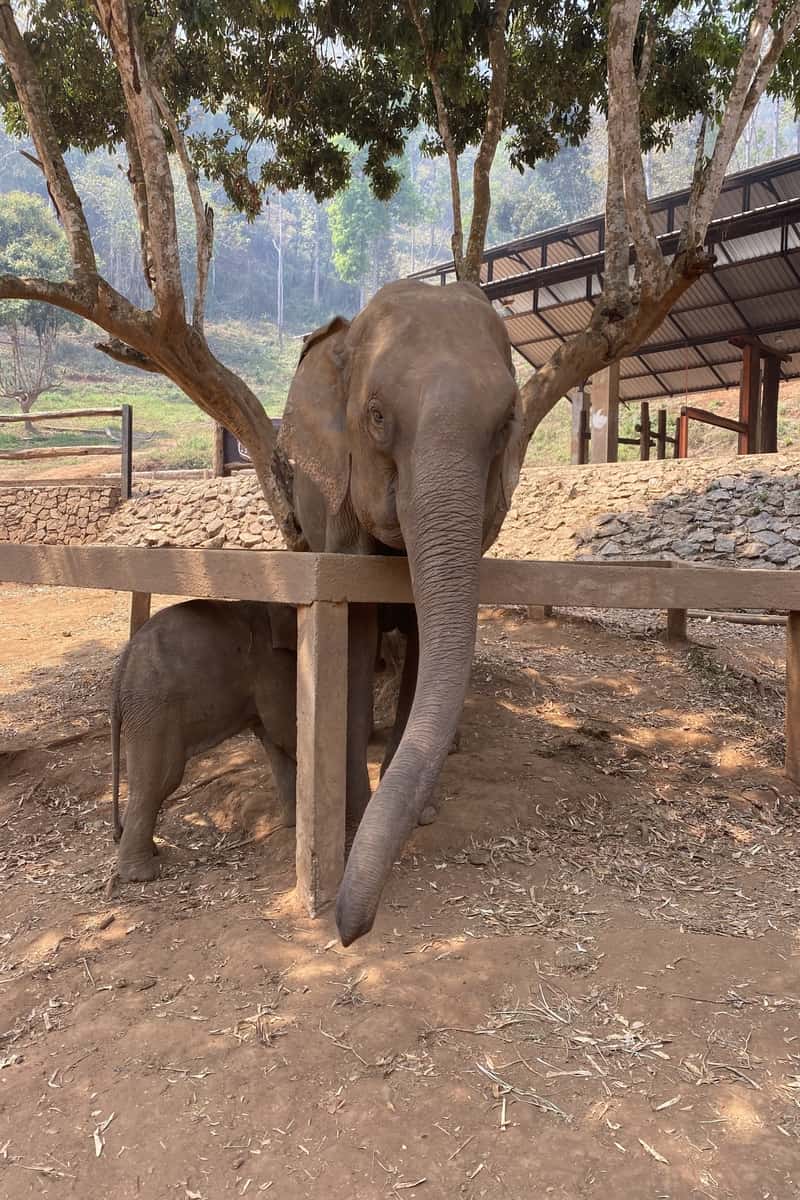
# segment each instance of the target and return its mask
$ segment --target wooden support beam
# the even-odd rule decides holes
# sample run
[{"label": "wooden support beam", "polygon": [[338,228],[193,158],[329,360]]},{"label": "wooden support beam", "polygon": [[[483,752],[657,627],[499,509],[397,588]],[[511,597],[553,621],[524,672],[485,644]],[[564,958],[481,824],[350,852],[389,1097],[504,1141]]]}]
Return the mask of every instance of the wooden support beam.
[{"label": "wooden support beam", "polygon": [[688,425],[689,417],[687,407],[682,407],[680,413],[677,423],[675,445],[675,458],[688,458]]},{"label": "wooden support beam", "polygon": [[[319,599],[330,602],[412,604],[413,600],[407,562],[403,557],[358,556],[271,551],[217,550],[94,545],[80,546],[5,543],[0,543],[0,582],[149,592],[161,595],[248,599],[308,605]],[[800,609],[800,572],[640,561],[606,562],[515,560],[485,558],[481,561],[479,603],[486,605],[527,605],[532,602],[559,607],[650,609],[688,608],[720,610],[728,608],[785,612]]]},{"label": "wooden support beam", "polygon": [[133,637],[138,630],[150,618],[151,606],[151,593],[133,591],[131,596],[129,632],[129,637]]},{"label": "wooden support beam", "polygon": [[573,465],[584,465],[587,461],[587,438],[590,403],[585,387],[581,386],[570,398],[572,419],[571,426],[570,460]]},{"label": "wooden support beam", "polygon": [[657,459],[662,460],[666,458],[667,432],[667,413],[665,408],[658,409],[657,418],[656,451]]},{"label": "wooden support beam", "polygon": [[739,420],[746,428],[738,435],[738,453],[744,455],[757,452],[757,441],[759,406],[760,356],[758,348],[749,343],[745,343],[742,348],[742,361],[740,389]]},{"label": "wooden support beam", "polygon": [[786,685],[785,708],[785,774],[794,781],[800,784],[800,611],[791,611],[788,616],[786,635]]},{"label": "wooden support beam", "polygon": [[685,642],[687,639],[687,610],[684,608],[669,608],[667,611],[667,642]]},{"label": "wooden support beam", "polygon": [[214,477],[222,477],[226,475],[224,436],[224,428],[220,424],[215,422],[213,433],[213,447],[212,466]]},{"label": "wooden support beam", "polygon": [[298,608],[297,700],[297,804],[296,871],[299,897],[312,918],[335,897],[344,870],[347,736],[348,605],[344,603],[318,602]]},{"label": "wooden support beam", "polygon": [[649,403],[643,400],[640,404],[640,421],[639,452],[641,461],[648,461],[650,457],[651,433],[651,427],[649,411]]},{"label": "wooden support beam", "polygon": [[78,445],[76,446],[69,446],[30,448],[0,452],[0,460],[18,460],[25,461],[30,460],[60,458],[76,456],[113,455],[120,455],[122,449],[118,446],[98,445]]},{"label": "wooden support beam", "polygon": [[777,453],[778,400],[779,396],[780,370],[780,359],[773,355],[765,355],[763,365],[761,411],[760,453]]},{"label": "wooden support beam", "polygon": [[616,462],[618,457],[619,385],[620,373],[620,366],[618,362],[592,376],[591,401],[591,447],[590,462],[595,463]]},{"label": "wooden support beam", "polygon": [[5,414],[0,417],[0,424],[23,422],[30,422],[99,416],[122,416],[122,408],[119,406],[103,408],[89,408],[70,410],[39,412],[33,412],[26,414]]}]

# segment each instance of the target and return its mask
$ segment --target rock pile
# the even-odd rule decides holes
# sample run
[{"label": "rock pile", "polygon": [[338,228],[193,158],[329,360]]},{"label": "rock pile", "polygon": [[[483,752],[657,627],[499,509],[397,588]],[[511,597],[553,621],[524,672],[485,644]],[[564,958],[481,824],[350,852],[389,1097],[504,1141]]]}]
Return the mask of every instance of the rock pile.
[{"label": "rock pile", "polygon": [[560,560],[579,557],[618,558],[673,558],[691,561],[711,561],[757,567],[800,567],[800,454],[781,454],[722,459],[670,460],[644,463],[636,462],[550,470],[534,469],[525,472],[492,555]]},{"label": "rock pile", "polygon": [[746,476],[723,475],[702,492],[663,496],[644,510],[603,514],[591,526],[576,532],[577,554],[606,558],[671,557],[687,560],[716,560],[758,567],[787,566],[792,569],[800,568],[800,478],[784,476],[772,476],[756,471]]},{"label": "rock pile", "polygon": [[120,502],[120,486],[72,484],[54,485],[37,485],[0,485],[0,541],[58,544],[78,544],[95,541],[102,533],[112,513]]},{"label": "rock pile", "polygon": [[137,484],[135,499],[119,509],[99,540],[104,543],[128,545],[253,549],[283,549],[284,544],[253,474],[241,473],[231,478],[205,480],[180,484],[158,481]]},{"label": "rock pile", "polygon": [[[675,558],[691,561],[713,561],[760,567],[800,568],[800,455],[783,454],[724,459],[705,459],[525,470],[493,555],[519,558],[570,559],[577,557],[622,558]],[[135,500],[118,507],[98,540],[107,543],[154,546],[262,549],[281,549],[283,544],[253,474],[240,474],[228,479],[213,479],[190,482],[154,481],[138,484]]]}]

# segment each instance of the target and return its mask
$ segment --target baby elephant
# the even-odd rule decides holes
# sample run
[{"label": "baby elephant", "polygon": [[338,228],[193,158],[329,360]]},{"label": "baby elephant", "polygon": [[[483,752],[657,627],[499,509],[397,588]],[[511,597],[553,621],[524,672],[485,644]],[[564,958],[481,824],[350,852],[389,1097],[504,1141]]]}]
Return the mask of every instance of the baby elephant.
[{"label": "baby elephant", "polygon": [[[160,806],[181,783],[187,759],[248,728],[257,735],[268,755],[288,825],[295,824],[296,738],[296,611],[292,606],[266,603],[195,600],[161,610],[135,633],[122,655],[114,675],[111,713],[114,839],[120,842],[118,873],[121,880],[140,881],[156,879],[159,873],[153,834]],[[125,735],[128,788],[124,830],[119,819],[119,756],[121,730]]]}]

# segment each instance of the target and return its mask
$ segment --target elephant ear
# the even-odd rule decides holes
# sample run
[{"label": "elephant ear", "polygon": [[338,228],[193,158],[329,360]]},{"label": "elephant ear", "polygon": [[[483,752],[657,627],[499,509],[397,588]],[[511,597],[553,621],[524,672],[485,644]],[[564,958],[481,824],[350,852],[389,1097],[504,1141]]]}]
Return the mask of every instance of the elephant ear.
[{"label": "elephant ear", "polygon": [[322,494],[331,513],[339,512],[348,492],[350,456],[347,443],[345,382],[346,338],[351,322],[338,316],[306,337],[290,390],[281,427],[280,444],[299,470],[311,480]]}]

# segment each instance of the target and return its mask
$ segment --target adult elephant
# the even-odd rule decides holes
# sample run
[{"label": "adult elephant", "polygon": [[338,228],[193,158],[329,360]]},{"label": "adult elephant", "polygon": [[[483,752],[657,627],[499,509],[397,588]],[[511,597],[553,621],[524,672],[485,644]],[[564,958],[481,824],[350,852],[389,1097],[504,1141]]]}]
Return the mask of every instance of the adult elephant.
[{"label": "adult elephant", "polygon": [[344,946],[371,930],[384,883],[408,836],[428,805],[460,719],[475,645],[480,554],[494,539],[507,510],[515,476],[519,403],[506,328],[478,287],[461,282],[441,288],[406,280],[384,286],[351,323],[338,316],[307,338],[290,391],[281,432],[282,447],[294,461],[296,516],[311,550],[360,554],[407,552],[419,630],[419,656],[416,686],[404,733],[371,801],[365,759],[371,723],[372,677],[377,630],[372,606],[351,605],[349,682],[347,819],[350,830],[357,829],[337,898],[336,921]]}]

